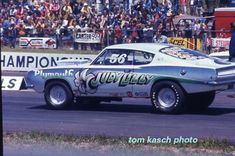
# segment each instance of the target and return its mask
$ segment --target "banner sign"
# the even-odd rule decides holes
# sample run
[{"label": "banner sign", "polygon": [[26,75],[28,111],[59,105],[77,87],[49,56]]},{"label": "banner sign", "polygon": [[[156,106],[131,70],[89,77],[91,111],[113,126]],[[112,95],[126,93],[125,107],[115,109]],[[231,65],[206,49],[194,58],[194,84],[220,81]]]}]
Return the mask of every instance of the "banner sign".
[{"label": "banner sign", "polygon": [[223,47],[226,49],[229,49],[230,39],[232,38],[212,38],[212,47],[218,47],[216,48]]},{"label": "banner sign", "polygon": [[2,52],[1,55],[1,64],[2,70],[17,71],[26,71],[38,69],[57,65],[57,61],[59,61],[67,59],[75,59],[73,60],[82,59],[93,59],[97,56],[96,55],[92,55],[72,54],[56,54],[36,53],[32,53],[14,52]]},{"label": "banner sign", "polygon": [[101,41],[101,39],[100,34],[91,32],[78,32],[75,37],[75,42],[82,43],[100,43]]},{"label": "banner sign", "polygon": [[174,37],[170,37],[169,39],[168,37],[168,42],[176,45],[182,46],[186,48],[195,49],[195,45],[196,46],[196,50],[200,50],[201,46],[201,44],[200,39],[196,39],[196,40],[192,38],[186,38]]},{"label": "banner sign", "polygon": [[19,47],[24,48],[41,48],[46,49],[50,48],[51,49],[56,48],[56,39],[44,37],[20,37],[19,40]]},{"label": "banner sign", "polygon": [[22,84],[24,77],[19,77],[13,76],[15,77],[11,76],[2,76],[1,79],[1,89],[4,90],[20,90],[20,88]]}]

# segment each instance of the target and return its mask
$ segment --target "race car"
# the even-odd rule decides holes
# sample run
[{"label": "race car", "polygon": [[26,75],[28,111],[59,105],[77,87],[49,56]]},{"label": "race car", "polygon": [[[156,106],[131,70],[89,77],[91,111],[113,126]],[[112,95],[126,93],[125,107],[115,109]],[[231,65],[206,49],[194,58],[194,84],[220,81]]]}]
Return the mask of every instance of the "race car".
[{"label": "race car", "polygon": [[124,98],[150,98],[154,109],[161,112],[168,113],[179,113],[189,109],[202,110],[208,108],[212,103],[215,97],[217,91],[221,91],[234,88],[235,78],[235,64],[211,57],[200,52],[170,44],[142,43],[131,43],[129,44],[121,44],[109,46],[103,49],[95,59],[91,61],[83,61],[79,63],[72,63],[68,61],[58,66],[46,68],[29,72],[25,78],[28,88],[32,88],[39,93],[44,93],[46,103],[53,109],[65,109],[75,103],[79,103],[84,102],[97,104],[103,101],[121,100]]}]

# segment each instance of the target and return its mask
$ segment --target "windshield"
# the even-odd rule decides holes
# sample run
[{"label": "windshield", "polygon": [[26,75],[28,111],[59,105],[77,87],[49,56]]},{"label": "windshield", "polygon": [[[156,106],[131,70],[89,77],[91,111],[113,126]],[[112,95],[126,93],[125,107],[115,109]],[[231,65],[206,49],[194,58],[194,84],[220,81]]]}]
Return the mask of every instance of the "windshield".
[{"label": "windshield", "polygon": [[210,58],[208,56],[197,51],[196,51],[189,49],[179,47],[171,46],[169,47],[167,47],[160,50],[160,52],[166,54],[180,59],[189,60],[197,60],[206,58]]}]

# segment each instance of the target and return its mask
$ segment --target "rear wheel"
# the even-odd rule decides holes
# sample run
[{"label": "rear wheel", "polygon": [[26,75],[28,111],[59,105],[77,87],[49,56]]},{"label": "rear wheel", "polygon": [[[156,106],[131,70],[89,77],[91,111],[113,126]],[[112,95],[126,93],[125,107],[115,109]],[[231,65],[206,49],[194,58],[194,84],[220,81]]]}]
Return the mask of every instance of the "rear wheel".
[{"label": "rear wheel", "polygon": [[181,87],[177,84],[173,82],[169,81],[163,81],[155,84],[154,85],[152,88],[151,95],[151,100],[155,110],[160,111],[166,113],[178,113],[183,111],[184,110],[185,100],[185,94]]},{"label": "rear wheel", "polygon": [[59,81],[53,81],[55,82],[50,82],[50,83],[46,85],[44,95],[45,100],[48,106],[53,109],[64,109],[69,107],[73,102],[73,94],[71,90],[68,85],[63,82]]}]

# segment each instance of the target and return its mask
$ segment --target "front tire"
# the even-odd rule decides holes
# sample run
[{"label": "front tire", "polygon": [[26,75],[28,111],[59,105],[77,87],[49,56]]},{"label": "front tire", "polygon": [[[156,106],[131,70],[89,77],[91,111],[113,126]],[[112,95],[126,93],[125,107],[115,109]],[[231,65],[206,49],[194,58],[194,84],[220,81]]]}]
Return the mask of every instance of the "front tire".
[{"label": "front tire", "polygon": [[44,95],[45,100],[48,106],[53,109],[59,109],[57,110],[68,108],[73,102],[73,94],[71,90],[68,85],[63,82],[59,81],[53,81],[55,82],[50,82],[50,83],[46,85]]},{"label": "front tire", "polygon": [[179,113],[183,111],[184,110],[185,100],[185,94],[182,88],[176,83],[169,81],[164,81],[154,84],[154,86],[152,87],[151,94],[151,98],[152,104],[154,108],[156,111],[160,111],[166,113]]}]

